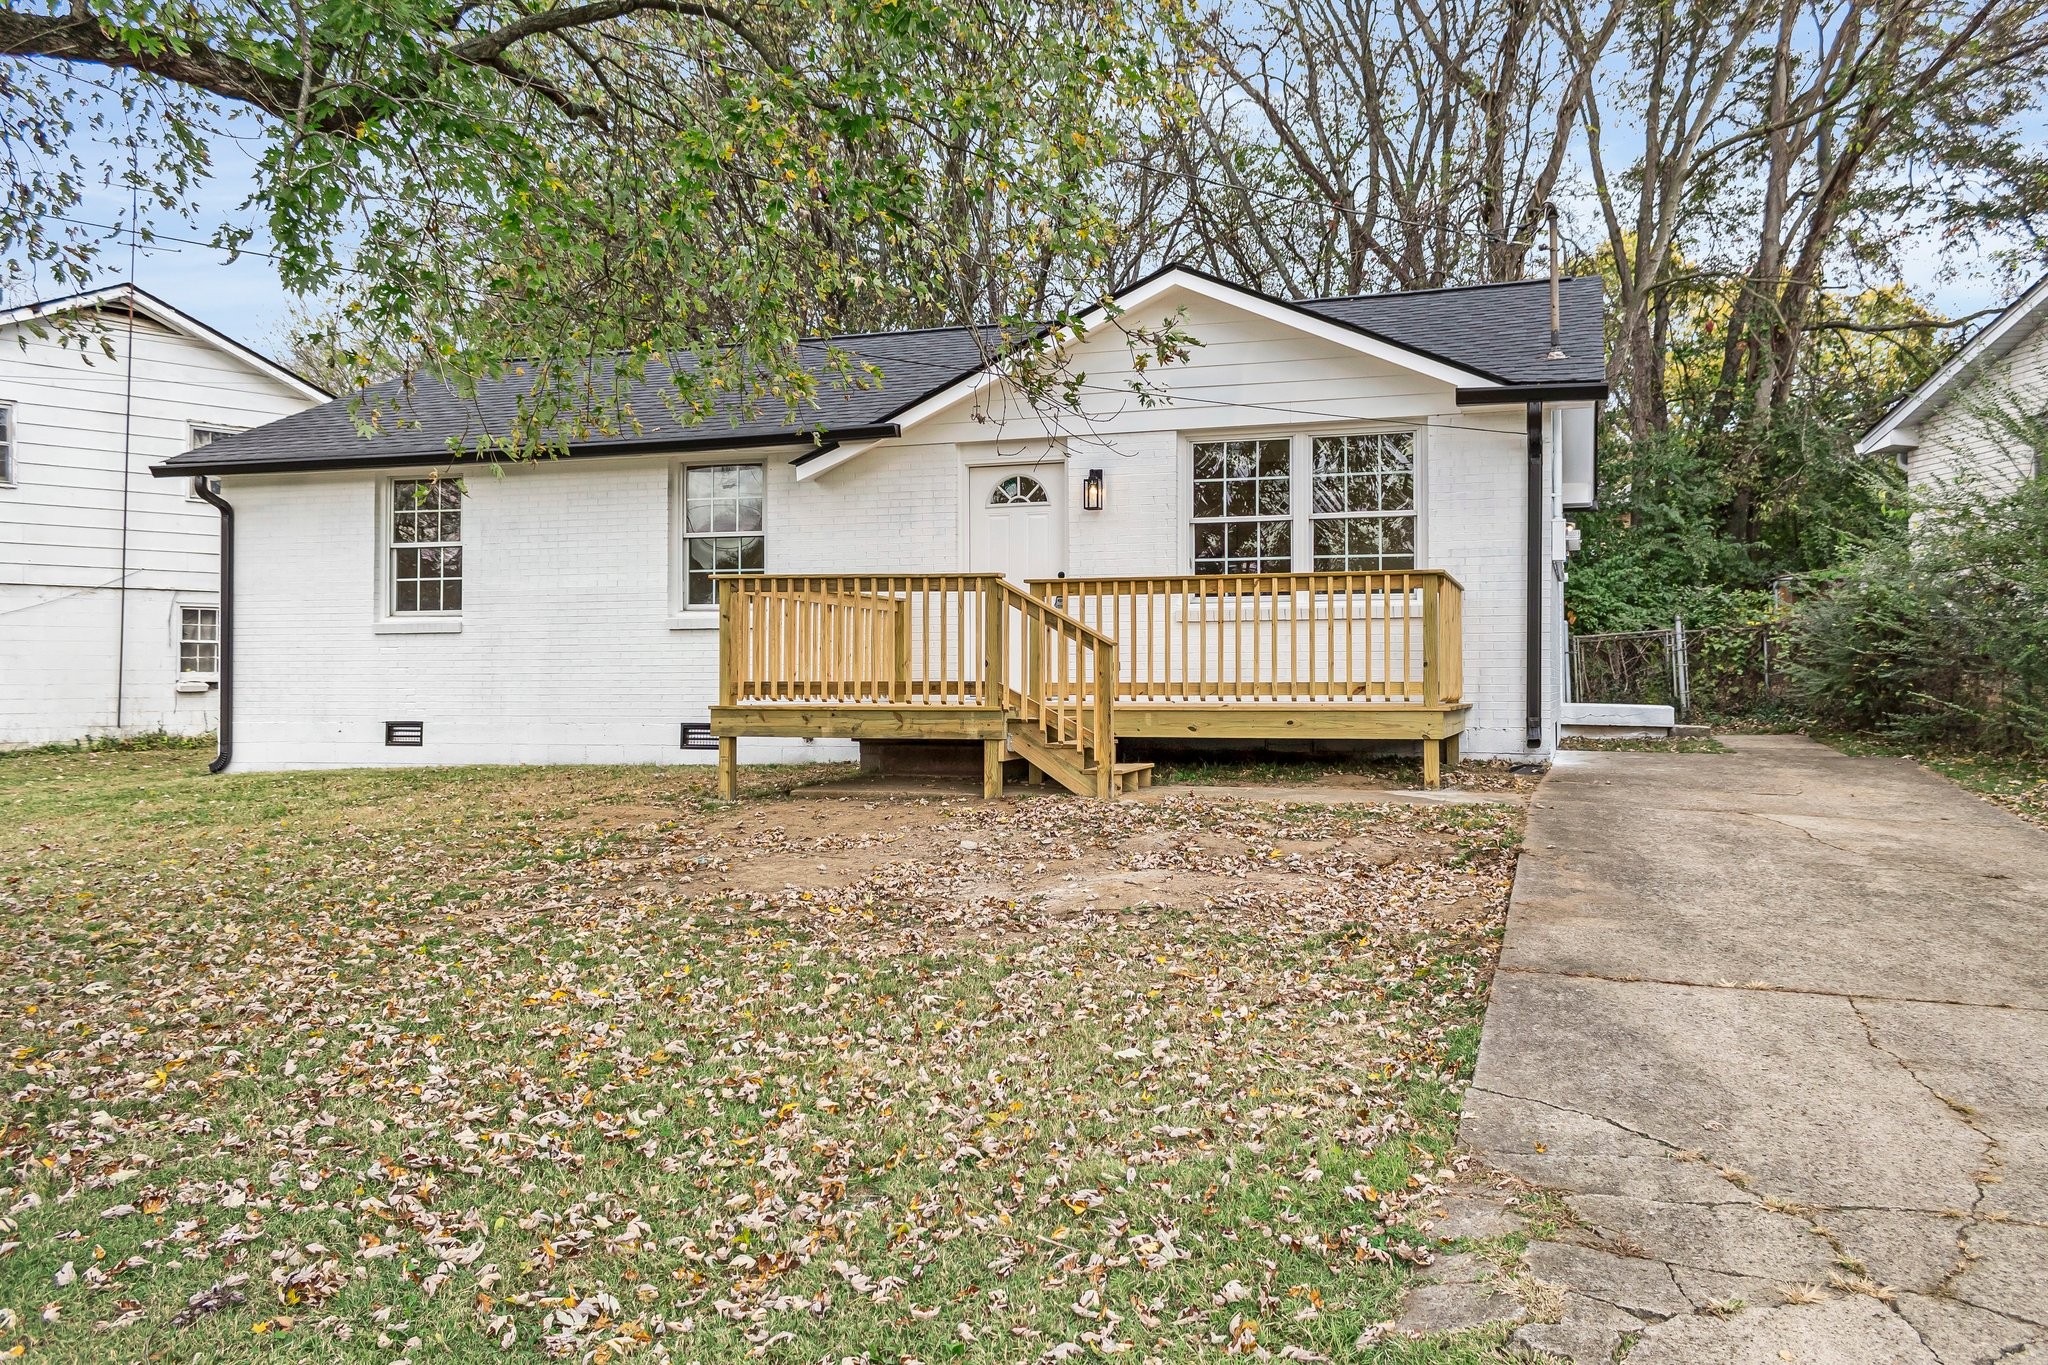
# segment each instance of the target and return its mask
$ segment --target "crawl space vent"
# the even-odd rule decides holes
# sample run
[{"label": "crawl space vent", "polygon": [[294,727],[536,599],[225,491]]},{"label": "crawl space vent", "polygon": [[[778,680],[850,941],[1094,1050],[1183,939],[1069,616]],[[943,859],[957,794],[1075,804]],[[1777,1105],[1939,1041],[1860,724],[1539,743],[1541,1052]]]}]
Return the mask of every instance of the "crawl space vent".
[{"label": "crawl space vent", "polygon": [[687,750],[715,750],[718,746],[717,737],[712,733],[708,722],[683,722],[680,728],[680,748]]},{"label": "crawl space vent", "polygon": [[419,747],[423,745],[424,725],[422,721],[386,721],[385,726],[385,744],[389,747]]}]

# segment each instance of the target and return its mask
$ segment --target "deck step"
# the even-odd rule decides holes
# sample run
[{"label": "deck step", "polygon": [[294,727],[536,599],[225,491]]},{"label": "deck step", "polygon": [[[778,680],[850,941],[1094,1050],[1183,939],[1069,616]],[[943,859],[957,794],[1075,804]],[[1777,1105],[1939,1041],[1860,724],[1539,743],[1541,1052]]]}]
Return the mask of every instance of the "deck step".
[{"label": "deck step", "polygon": [[[1074,794],[1093,797],[1098,793],[1099,766],[1084,763],[1079,754],[1069,747],[1048,744],[1034,726],[1013,717],[1008,726],[1010,749],[1047,777]],[[1150,784],[1152,765],[1148,763],[1119,763],[1112,766],[1111,796]]]}]

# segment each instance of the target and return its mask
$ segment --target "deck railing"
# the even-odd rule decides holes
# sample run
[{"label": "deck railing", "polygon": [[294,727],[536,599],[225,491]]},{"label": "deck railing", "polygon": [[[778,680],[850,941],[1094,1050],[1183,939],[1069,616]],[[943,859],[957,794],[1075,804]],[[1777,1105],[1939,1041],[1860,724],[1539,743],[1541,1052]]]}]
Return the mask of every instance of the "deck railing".
[{"label": "deck railing", "polygon": [[1033,580],[1030,592],[1118,644],[1120,700],[1455,705],[1462,700],[1462,588],[1440,569],[1407,571]]},{"label": "deck railing", "polygon": [[1035,730],[1044,744],[1074,750],[1080,767],[1114,764],[1113,680],[1118,677],[1117,644],[1092,628],[993,575],[748,575],[720,577],[720,706],[999,708]]},{"label": "deck railing", "polygon": [[1005,630],[1013,644],[1005,644],[1005,668],[1014,668],[1016,680],[1011,686],[1012,705],[1021,720],[1036,729],[1043,744],[1074,750],[1079,767],[1095,766],[1101,794],[1107,796],[1115,760],[1114,706],[1119,652],[1116,642],[1047,602],[1000,581]]},{"label": "deck railing", "polygon": [[989,590],[1000,581],[980,574],[932,575],[738,575],[720,578],[721,704],[914,704],[974,707],[999,706],[1001,693],[993,691],[984,643],[991,611],[1000,598]]}]

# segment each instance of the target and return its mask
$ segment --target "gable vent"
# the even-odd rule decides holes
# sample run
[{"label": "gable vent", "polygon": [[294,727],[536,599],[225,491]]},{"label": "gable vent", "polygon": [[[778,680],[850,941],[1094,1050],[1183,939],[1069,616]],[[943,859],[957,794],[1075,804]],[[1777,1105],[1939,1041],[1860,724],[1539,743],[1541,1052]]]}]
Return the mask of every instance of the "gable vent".
[{"label": "gable vent", "polygon": [[386,721],[385,726],[385,746],[390,747],[419,747],[423,745],[424,735],[424,724],[420,721]]},{"label": "gable vent", "polygon": [[685,750],[715,750],[718,746],[717,737],[712,733],[708,722],[685,722],[681,724],[680,747]]}]

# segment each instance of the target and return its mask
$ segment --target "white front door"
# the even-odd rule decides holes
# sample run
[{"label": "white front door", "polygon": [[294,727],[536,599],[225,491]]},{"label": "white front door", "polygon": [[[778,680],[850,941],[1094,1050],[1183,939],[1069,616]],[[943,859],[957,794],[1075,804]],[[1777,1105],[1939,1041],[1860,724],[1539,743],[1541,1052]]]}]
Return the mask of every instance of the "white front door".
[{"label": "white front door", "polygon": [[974,467],[970,469],[970,570],[999,573],[1020,586],[1030,580],[1056,578],[1066,569],[1066,532],[1065,468],[1062,462],[1048,461],[1024,467]]}]

